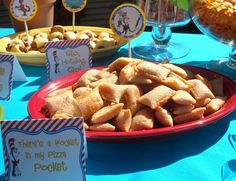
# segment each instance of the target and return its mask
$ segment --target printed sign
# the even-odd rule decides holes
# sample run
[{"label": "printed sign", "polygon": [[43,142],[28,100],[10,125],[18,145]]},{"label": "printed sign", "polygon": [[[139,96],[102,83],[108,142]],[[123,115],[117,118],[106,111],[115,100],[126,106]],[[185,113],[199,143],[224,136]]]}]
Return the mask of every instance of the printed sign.
[{"label": "printed sign", "polygon": [[0,54],[0,100],[8,100],[10,99],[11,89],[12,89],[13,75],[14,57],[13,55],[8,55]]},{"label": "printed sign", "polygon": [[114,33],[124,38],[131,39],[138,37],[145,29],[146,25],[146,20],[144,12],[137,6],[132,4],[126,3],[128,4],[123,4],[117,7],[112,13],[110,17],[110,26]]},{"label": "printed sign", "polygon": [[2,121],[1,124],[3,145],[4,153],[5,173],[7,181],[40,181],[44,180],[47,181],[52,180],[63,181],[67,180],[72,181],[86,181],[85,174],[86,169],[85,162],[85,150],[83,126],[83,118],[70,118],[68,119],[50,119],[11,121]]},{"label": "printed sign", "polygon": [[35,0],[11,0],[10,7],[10,12],[13,17],[19,21],[28,21],[32,19],[36,15],[37,9],[37,4]]},{"label": "printed sign", "polygon": [[64,6],[68,11],[73,12],[78,12],[84,9],[86,5],[87,1],[88,0],[62,0],[62,2]]},{"label": "printed sign", "polygon": [[85,69],[87,69],[92,66],[92,60],[89,45],[90,40],[88,39],[82,39],[80,40],[70,40],[53,42],[49,42],[45,45],[46,49],[47,67],[47,71],[49,80],[54,80],[65,75],[79,71]]}]

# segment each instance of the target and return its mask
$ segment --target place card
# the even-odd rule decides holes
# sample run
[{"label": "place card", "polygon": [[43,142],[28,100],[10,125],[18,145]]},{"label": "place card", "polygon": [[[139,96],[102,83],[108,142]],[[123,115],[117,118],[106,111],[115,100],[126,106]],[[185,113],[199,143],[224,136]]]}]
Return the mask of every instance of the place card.
[{"label": "place card", "polygon": [[13,78],[13,74],[14,56],[12,55],[4,55],[0,54],[0,100],[9,100],[10,98],[11,91],[12,87]]},{"label": "place card", "polygon": [[85,147],[86,147],[84,135],[83,122],[83,118],[78,118],[58,119],[43,119],[2,121],[1,123],[3,147],[4,152],[5,174],[7,181],[33,181],[40,181],[44,180],[47,181],[52,180],[63,181],[67,180],[72,181],[86,181],[85,173],[86,171]]},{"label": "place card", "polygon": [[51,81],[63,76],[82,70],[87,69],[92,66],[92,59],[89,45],[90,41],[89,39],[79,39],[77,40],[69,40],[61,41],[49,42],[45,44],[46,49],[47,69],[48,79]]},{"label": "place card", "polygon": [[0,52],[0,100],[9,100],[10,98],[11,91],[13,82],[13,80],[16,81],[26,81],[26,77],[15,55],[9,54],[1,54]]}]

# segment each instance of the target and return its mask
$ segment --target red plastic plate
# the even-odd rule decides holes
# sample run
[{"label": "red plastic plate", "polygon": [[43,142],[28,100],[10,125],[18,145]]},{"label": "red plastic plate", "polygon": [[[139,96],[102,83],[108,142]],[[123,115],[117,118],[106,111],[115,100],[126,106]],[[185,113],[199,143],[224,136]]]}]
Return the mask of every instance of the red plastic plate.
[{"label": "red plastic plate", "polygon": [[[201,127],[217,121],[225,116],[231,112],[236,108],[236,83],[230,79],[222,75],[212,71],[205,69],[197,67],[186,65],[178,65],[181,67],[194,73],[202,75],[210,80],[219,77],[224,77],[224,93],[228,98],[227,102],[224,105],[220,110],[210,115],[198,120],[182,124],[176,125],[172,127],[154,128],[156,129],[138,131],[130,132],[104,132],[86,131],[86,136],[87,140],[92,141],[120,142],[129,142],[145,140],[161,139],[194,130]],[[63,77],[49,83],[44,86],[33,95],[29,101],[28,106],[28,112],[31,117],[35,119],[42,118],[46,117],[41,113],[41,109],[45,103],[44,98],[50,93],[55,90],[69,86],[76,82],[87,70],[83,70]],[[101,69],[105,67],[95,67],[95,69]]]}]

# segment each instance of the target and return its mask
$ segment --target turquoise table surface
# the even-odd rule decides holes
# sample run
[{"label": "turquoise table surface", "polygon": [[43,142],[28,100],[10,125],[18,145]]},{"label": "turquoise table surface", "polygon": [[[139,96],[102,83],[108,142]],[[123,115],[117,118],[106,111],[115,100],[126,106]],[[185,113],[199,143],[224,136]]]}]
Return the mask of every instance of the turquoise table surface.
[{"label": "turquoise table surface", "polygon": [[[214,123],[188,133],[162,140],[156,140],[145,142],[124,144],[110,143],[102,143],[88,142],[88,151],[87,170],[86,177],[88,181],[99,180],[104,181],[108,180],[117,181],[155,180],[162,181],[186,181],[190,180],[203,181],[222,181],[222,166],[227,163],[234,167],[236,175],[236,152],[230,144],[228,138],[229,134],[236,134],[236,111],[233,112]],[[37,90],[48,82],[46,76],[46,68],[37,66],[21,65],[27,77],[27,82],[14,82],[10,101],[1,101],[5,111],[5,120],[22,119],[29,118],[27,111],[27,105],[30,98]],[[230,49],[229,47],[200,34],[188,34],[174,33],[171,41],[184,44],[190,49],[190,53],[186,57],[171,61],[172,63],[187,64],[204,67],[207,62],[215,58],[228,56]],[[127,44],[119,50],[116,55],[100,60],[93,62],[93,66],[107,65],[113,61],[117,57],[127,55]],[[131,41],[131,47],[141,42],[151,40],[151,36],[150,32],[145,32],[139,37]],[[0,143],[0,180],[4,181],[4,167],[2,151],[2,146]],[[13,33],[13,29],[8,29],[0,28],[0,37]]]}]

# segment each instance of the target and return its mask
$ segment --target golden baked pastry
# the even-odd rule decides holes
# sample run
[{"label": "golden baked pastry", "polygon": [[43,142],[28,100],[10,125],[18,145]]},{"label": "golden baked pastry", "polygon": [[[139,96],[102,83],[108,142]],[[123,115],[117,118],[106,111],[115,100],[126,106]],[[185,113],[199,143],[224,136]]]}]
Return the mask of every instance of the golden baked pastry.
[{"label": "golden baked pastry", "polygon": [[[160,127],[172,126],[200,119],[219,110],[224,104],[227,99],[222,92],[223,88],[222,79],[208,80],[202,76],[183,69],[175,65],[162,63],[156,64],[139,59],[120,57],[103,70],[91,69],[84,73],[74,85],[56,91],[48,95],[45,100],[46,104],[44,108],[49,110],[47,116],[59,118],[66,118],[72,116],[83,116],[85,121],[86,130],[99,131],[121,131],[128,132],[155,128]],[[221,94],[216,96],[214,93]],[[63,105],[62,109],[59,105]],[[220,82],[217,87],[217,82]],[[103,36],[107,36],[105,33]]]}]

